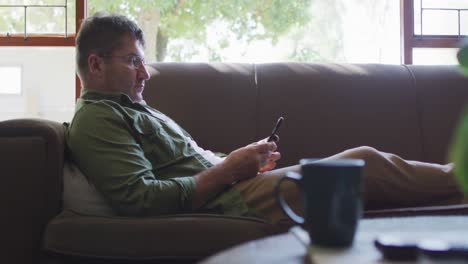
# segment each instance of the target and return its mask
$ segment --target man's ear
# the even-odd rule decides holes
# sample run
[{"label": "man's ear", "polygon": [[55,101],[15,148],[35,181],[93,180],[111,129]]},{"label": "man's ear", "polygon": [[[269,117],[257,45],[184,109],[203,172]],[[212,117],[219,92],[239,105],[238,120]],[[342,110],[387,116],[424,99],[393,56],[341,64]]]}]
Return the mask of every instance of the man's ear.
[{"label": "man's ear", "polygon": [[99,56],[96,54],[90,54],[88,57],[88,70],[90,75],[99,76],[101,76],[103,71],[104,63],[103,59]]}]

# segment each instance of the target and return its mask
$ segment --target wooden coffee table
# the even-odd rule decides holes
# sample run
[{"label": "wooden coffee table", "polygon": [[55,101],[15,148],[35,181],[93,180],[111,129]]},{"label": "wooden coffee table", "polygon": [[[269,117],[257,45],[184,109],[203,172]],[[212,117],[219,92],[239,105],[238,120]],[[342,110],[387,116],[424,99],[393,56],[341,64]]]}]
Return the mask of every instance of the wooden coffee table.
[{"label": "wooden coffee table", "polygon": [[305,231],[298,227],[293,227],[289,232],[245,243],[214,255],[201,262],[203,264],[221,263],[225,264],[234,263],[282,263],[326,263],[377,263],[381,264],[390,263],[413,263],[411,262],[392,262],[383,259],[380,253],[374,246],[373,241],[379,234],[393,234],[422,239],[436,238],[451,241],[468,243],[468,216],[422,216],[420,217],[404,217],[365,219],[360,221],[359,227],[352,247],[341,250],[326,249],[314,246],[308,246],[309,239]]}]

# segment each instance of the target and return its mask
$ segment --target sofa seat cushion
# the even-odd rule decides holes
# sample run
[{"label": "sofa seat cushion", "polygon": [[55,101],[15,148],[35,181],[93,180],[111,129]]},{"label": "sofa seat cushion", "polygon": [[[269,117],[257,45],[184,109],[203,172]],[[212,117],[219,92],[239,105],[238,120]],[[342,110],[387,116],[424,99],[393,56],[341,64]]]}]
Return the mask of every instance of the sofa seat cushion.
[{"label": "sofa seat cushion", "polygon": [[162,260],[179,259],[194,260],[203,258],[219,251],[243,242],[267,236],[277,232],[274,226],[260,219],[244,217],[234,217],[221,215],[197,214],[172,215],[155,217],[141,218],[98,216],[83,215],[69,210],[65,210],[51,221],[47,226],[43,241],[43,248],[45,252],[54,255],[76,258],[111,260]]}]

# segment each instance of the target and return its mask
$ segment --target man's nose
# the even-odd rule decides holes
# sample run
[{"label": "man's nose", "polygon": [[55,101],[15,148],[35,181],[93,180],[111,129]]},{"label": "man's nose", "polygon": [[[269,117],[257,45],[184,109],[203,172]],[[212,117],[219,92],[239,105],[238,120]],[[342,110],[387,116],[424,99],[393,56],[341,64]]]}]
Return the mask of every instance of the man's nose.
[{"label": "man's nose", "polygon": [[147,67],[146,65],[142,64],[140,68],[138,70],[138,77],[144,80],[148,80],[150,77],[150,75],[146,67]]}]

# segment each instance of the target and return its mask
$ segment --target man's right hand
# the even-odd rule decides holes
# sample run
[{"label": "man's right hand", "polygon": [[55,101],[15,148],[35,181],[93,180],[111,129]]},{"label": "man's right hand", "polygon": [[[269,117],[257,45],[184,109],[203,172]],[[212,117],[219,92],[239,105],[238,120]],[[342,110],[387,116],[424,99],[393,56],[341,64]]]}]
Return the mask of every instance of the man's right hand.
[{"label": "man's right hand", "polygon": [[238,149],[230,153],[220,165],[225,173],[226,180],[226,184],[230,184],[234,182],[254,177],[257,175],[260,169],[263,165],[267,163],[272,153],[276,150],[277,146],[275,142],[265,142],[261,141]]},{"label": "man's right hand", "polygon": [[[193,203],[193,209],[197,209],[207,201],[226,188],[226,185],[230,185],[235,182],[246,179],[255,177],[258,173],[261,167],[269,162],[269,159],[275,159],[279,158],[279,153],[275,152],[277,147],[275,142],[265,142],[261,141],[238,149],[232,152],[220,163],[194,176],[196,185],[195,195]],[[272,156],[273,152],[276,154]]]}]

